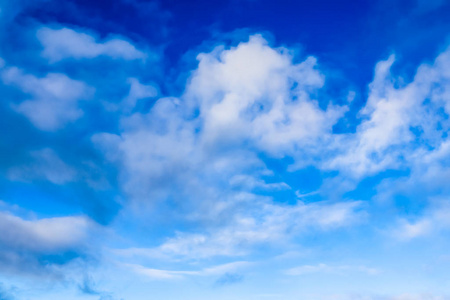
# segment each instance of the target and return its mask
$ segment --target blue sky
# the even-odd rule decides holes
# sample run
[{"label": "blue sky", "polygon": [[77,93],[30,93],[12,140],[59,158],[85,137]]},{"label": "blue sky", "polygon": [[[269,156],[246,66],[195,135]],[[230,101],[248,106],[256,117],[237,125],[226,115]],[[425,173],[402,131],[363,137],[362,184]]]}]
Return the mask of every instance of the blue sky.
[{"label": "blue sky", "polygon": [[0,300],[35,299],[138,300],[142,299],[231,300],[441,300],[450,299],[449,253],[450,213],[450,2],[444,0],[314,1],[263,0],[193,1],[168,0],[162,1],[125,0],[109,1],[0,0],[0,232]]}]

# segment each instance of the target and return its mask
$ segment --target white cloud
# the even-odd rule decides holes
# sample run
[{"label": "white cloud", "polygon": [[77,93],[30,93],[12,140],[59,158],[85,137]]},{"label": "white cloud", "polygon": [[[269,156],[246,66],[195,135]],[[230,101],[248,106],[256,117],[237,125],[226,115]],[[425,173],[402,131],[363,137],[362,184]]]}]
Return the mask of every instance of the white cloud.
[{"label": "white cloud", "polygon": [[[39,279],[47,279],[60,280],[73,276],[72,272],[84,264],[84,259],[91,257],[92,237],[101,229],[88,218],[83,216],[73,216],[42,218],[38,218],[34,216],[24,217],[0,210],[0,268],[4,275],[38,276]],[[31,215],[28,211],[25,215]]]},{"label": "white cloud", "polygon": [[[336,204],[283,206],[255,194],[255,189],[275,190],[288,187],[282,182],[268,183],[271,173],[257,155],[263,153],[273,157],[291,156],[294,160],[293,170],[311,164],[325,171],[338,170],[340,175],[325,180],[322,188],[314,192],[322,198],[324,188],[339,195],[341,191],[354,189],[359,180],[387,169],[412,169],[415,175],[418,158],[432,160],[433,153],[447,149],[442,134],[450,127],[448,121],[439,112],[443,109],[449,112],[450,50],[443,52],[432,65],[421,64],[412,82],[406,83],[392,75],[391,68],[395,61],[394,55],[377,64],[367,103],[360,113],[362,120],[355,133],[333,134],[332,127],[348,108],[329,105],[325,110],[314,98],[324,81],[323,75],[317,70],[315,58],[311,57],[300,63],[294,63],[287,49],[270,47],[261,36],[252,36],[249,41],[228,49],[217,47],[212,53],[198,55],[199,65],[190,78],[185,93],[179,98],[160,98],[148,114],[138,113],[122,118],[122,132],[115,134],[102,133],[94,136],[93,141],[105,152],[106,157],[120,165],[122,186],[134,203],[157,203],[167,198],[174,199],[174,207],[182,207],[185,220],[206,223],[204,230],[180,233],[160,246],[146,251],[148,255],[160,255],[198,259],[218,255],[244,255],[254,246],[262,243],[283,240],[306,228],[324,229],[344,226],[365,215],[358,210],[359,201]],[[409,227],[410,235],[417,235],[428,230],[422,228],[425,223]],[[297,193],[299,198],[313,195]],[[427,173],[417,172],[424,179]]]},{"label": "white cloud", "polygon": [[450,128],[449,123],[439,110],[444,109],[447,115],[450,111],[450,75],[448,71],[450,64],[450,48],[439,55],[432,65],[422,64],[418,69],[412,82],[405,84],[401,78],[397,78],[392,75],[390,70],[396,58],[392,55],[386,60],[378,63],[375,69],[375,76],[373,81],[370,85],[369,97],[365,107],[360,111],[360,115],[364,120],[358,125],[356,134],[348,134],[337,138],[337,154],[329,160],[325,160],[321,166],[325,169],[336,169],[355,178],[360,178],[389,169],[398,169],[413,166],[416,162],[417,154],[427,152],[429,148],[439,147],[440,143],[445,143],[446,139],[442,137],[443,133]]},{"label": "white cloud", "polygon": [[450,204],[448,199],[433,199],[431,203],[430,207],[424,211],[423,215],[415,220],[411,221],[401,217],[398,221],[397,226],[390,231],[393,236],[401,240],[406,241],[416,238],[427,236],[432,234],[436,234],[442,231],[446,231],[450,230]]},{"label": "white cloud", "polygon": [[186,270],[182,271],[178,270],[168,270],[148,268],[141,265],[131,264],[124,264],[124,267],[130,269],[134,272],[152,279],[166,280],[169,279],[180,279],[187,276],[212,276],[225,274],[231,272],[235,272],[242,269],[246,268],[252,264],[252,263],[244,261],[237,261],[235,262],[229,263],[201,269],[199,270]]},{"label": "white cloud", "polygon": [[79,101],[90,97],[93,93],[93,88],[89,87],[83,82],[72,79],[63,74],[57,73],[50,73],[41,79],[30,74],[26,74],[15,66],[4,70],[1,74],[4,84],[14,85],[20,88],[23,92],[32,96],[30,100],[24,101],[17,105],[12,106],[18,112],[24,115],[37,127],[42,130],[49,131],[53,131],[61,128],[68,123],[73,122],[78,119],[83,115],[83,111],[77,106]]},{"label": "white cloud", "polygon": [[[217,48],[213,53],[199,55],[199,66],[190,79],[185,94],[180,98],[160,98],[148,114],[137,113],[122,119],[123,130],[119,135],[101,134],[93,136],[93,141],[107,153],[107,157],[112,158],[123,165],[124,189],[134,194],[133,198],[149,198],[150,190],[160,190],[166,186],[180,183],[179,191],[189,190],[192,195],[194,189],[203,189],[206,182],[213,189],[219,184],[228,184],[248,190],[256,188],[278,189],[288,187],[280,182],[269,183],[261,177],[269,172],[258,156],[260,151],[276,156],[292,155],[303,161],[307,161],[321,143],[329,137],[332,127],[345,108],[330,106],[325,110],[320,108],[317,101],[310,96],[323,85],[323,77],[316,68],[316,59],[311,57],[298,64],[293,63],[287,49],[272,49],[261,36],[252,36],[249,41],[230,49]],[[204,191],[199,195],[209,194]]]},{"label": "white cloud", "polygon": [[264,181],[260,179],[256,179],[255,177],[241,174],[234,176],[230,179],[229,183],[233,187],[237,187],[244,188],[248,190],[251,190],[256,188],[264,190],[283,190],[290,189],[290,188],[287,184],[283,182],[271,183],[267,183]]},{"label": "white cloud", "polygon": [[312,147],[316,141],[327,134],[345,109],[338,107],[330,106],[325,111],[319,108],[317,101],[310,98],[311,94],[323,85],[324,78],[316,68],[316,58],[308,57],[304,62],[297,64],[292,63],[292,58],[286,49],[272,49],[260,35],[250,37],[249,42],[240,44],[235,48],[224,50],[218,49],[209,54],[198,55],[199,66],[192,76],[185,98],[196,101],[200,112],[203,142],[207,144],[233,144],[248,141],[259,149],[275,155],[295,154],[298,148]]},{"label": "white cloud", "polygon": [[130,78],[129,77],[128,82],[130,85],[130,89],[129,93],[125,99],[123,99],[123,106],[128,110],[134,108],[138,100],[146,98],[156,97],[158,93],[157,89],[152,85],[145,85],[140,82],[137,78]]},{"label": "white cloud", "polygon": [[218,228],[211,228],[205,232],[193,233],[180,233],[175,237],[168,240],[159,247],[150,249],[130,249],[118,250],[117,254],[124,255],[151,257],[180,258],[194,260],[218,256],[240,256],[249,254],[254,246],[268,244],[281,246],[289,243],[292,237],[310,230],[333,230],[363,221],[366,214],[360,210],[360,203],[356,202],[329,204],[300,204],[292,206],[258,202],[249,203],[245,212],[233,214],[227,224]]},{"label": "white cloud", "polygon": [[84,217],[60,217],[30,220],[25,220],[21,218],[5,212],[0,212],[0,230],[2,233],[0,236],[0,243],[3,249],[13,249],[16,251],[26,251],[46,253],[53,253],[72,249],[80,246],[88,236],[88,232],[92,225],[88,219]]},{"label": "white cloud", "polygon": [[274,156],[292,155],[306,162],[325,140],[329,139],[333,125],[346,109],[330,105],[323,110],[312,96],[323,84],[323,77],[316,68],[316,59],[311,57],[296,65],[286,49],[271,48],[261,36],[252,36],[249,41],[230,49],[218,48],[212,53],[199,55],[199,66],[190,79],[185,93],[179,98],[159,98],[148,114],[137,113],[122,118],[121,134],[99,133],[91,138],[110,160],[120,164],[122,188],[137,206],[154,205],[168,198],[174,199],[176,209],[182,209],[184,220],[206,223],[204,231],[180,233],[157,248],[148,250],[147,254],[196,259],[218,255],[231,256],[247,254],[255,245],[277,241],[289,241],[289,236],[307,229],[324,230],[342,227],[359,221],[364,215],[360,202],[285,205],[272,203],[272,199],[254,195],[255,189],[270,191],[289,188],[285,183],[266,180],[273,176],[258,156],[261,151]]},{"label": "white cloud", "polygon": [[37,30],[37,37],[44,47],[42,56],[46,58],[51,62],[56,62],[66,58],[73,58],[77,59],[88,58],[94,58],[100,56],[107,56],[116,59],[132,60],[139,59],[144,59],[148,56],[143,52],[139,50],[133,45],[127,41],[117,38],[113,38],[99,43],[94,36],[68,28],[54,29],[44,27]]}]

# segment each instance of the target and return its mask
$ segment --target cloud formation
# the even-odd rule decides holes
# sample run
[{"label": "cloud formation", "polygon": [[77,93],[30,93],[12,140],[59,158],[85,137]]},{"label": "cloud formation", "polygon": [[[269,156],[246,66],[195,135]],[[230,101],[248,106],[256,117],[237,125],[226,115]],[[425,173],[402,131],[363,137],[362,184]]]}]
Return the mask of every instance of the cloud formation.
[{"label": "cloud formation", "polygon": [[[94,2],[42,6],[25,0],[10,4],[0,0],[0,22],[6,28],[0,35],[0,75],[2,96],[0,123],[6,129],[1,136],[0,185],[1,208],[12,212],[0,212],[0,280],[11,286],[20,281],[21,288],[41,291],[42,299],[80,297],[114,298],[117,290],[136,300],[150,295],[156,299],[179,299],[179,291],[192,291],[192,299],[212,298],[204,288],[222,288],[220,297],[306,299],[298,290],[290,291],[287,285],[301,281],[313,289],[324,285],[313,278],[349,276],[349,286],[332,283],[326,288],[340,290],[354,284],[362,291],[380,286],[394,276],[376,263],[384,259],[391,269],[417,268],[421,274],[405,271],[396,272],[400,290],[402,281],[413,287],[403,296],[333,295],[329,299],[443,299],[445,278],[447,239],[443,238],[449,230],[450,104],[450,50],[444,48],[436,58],[423,63],[403,58],[404,53],[384,57],[386,49],[367,60],[347,53],[333,63],[332,54],[317,51],[310,57],[302,51],[321,48],[277,46],[259,34],[246,34],[252,30],[222,34],[216,32],[214,41],[195,42],[202,33],[190,30],[188,22],[179,31],[190,32],[187,39],[168,29],[163,33],[142,32],[150,25],[139,24],[129,31],[134,20],[124,8],[142,9],[138,24],[147,13],[157,14],[171,4],[129,0],[110,5]],[[448,6],[441,1],[415,1],[422,16]],[[51,287],[27,287],[23,278],[47,279]],[[366,77],[347,84],[373,67],[373,80]],[[428,239],[418,250],[410,248],[415,239]],[[436,274],[434,286],[422,278],[429,274]],[[157,45],[150,36],[170,37]],[[149,49],[162,49],[157,62]],[[327,299],[325,295],[308,295],[309,299]],[[10,293],[0,285],[0,298]],[[189,18],[201,22],[193,9]],[[113,16],[120,18],[124,24],[114,24]],[[386,295],[395,295],[385,284]],[[422,287],[434,294],[420,294]],[[97,264],[85,263],[94,256]],[[179,22],[176,12],[172,21]]]},{"label": "cloud formation", "polygon": [[38,128],[45,131],[54,131],[60,129],[68,123],[76,121],[83,115],[83,111],[78,107],[78,102],[89,98],[94,94],[94,89],[81,81],[72,79],[64,74],[58,73],[50,73],[45,76],[40,78],[33,75],[24,73],[23,71],[15,67],[11,67],[4,69],[1,73],[2,80],[5,84],[17,86],[24,94],[32,96],[30,98],[18,104],[12,104],[14,110],[24,115]]},{"label": "cloud formation", "polygon": [[52,266],[63,264],[83,255],[85,244],[88,238],[95,226],[90,220],[84,217],[59,217],[27,220],[6,212],[0,212],[0,230],[2,233],[0,236],[0,264],[4,272],[8,272],[12,274],[53,275]]},{"label": "cloud formation", "polygon": [[[227,276],[230,276],[231,272],[235,272],[239,270],[244,269],[252,264],[245,261],[238,261],[229,263],[206,268],[199,270],[190,270],[186,271],[174,270],[164,270],[147,268],[141,265],[127,264],[123,266],[133,271],[152,279],[161,280],[167,280],[180,279],[186,276],[220,276],[218,280],[220,280],[225,275],[224,282]],[[222,283],[226,284],[225,282]]]},{"label": "cloud formation", "polygon": [[145,53],[139,50],[129,42],[119,38],[112,38],[102,42],[98,42],[96,37],[83,32],[78,32],[69,28],[54,29],[46,27],[42,27],[37,32],[37,37],[43,46],[42,56],[46,58],[52,63],[68,58],[81,59],[85,58],[90,59],[100,56],[106,56],[115,59],[134,60],[138,59],[141,60],[147,57]]}]

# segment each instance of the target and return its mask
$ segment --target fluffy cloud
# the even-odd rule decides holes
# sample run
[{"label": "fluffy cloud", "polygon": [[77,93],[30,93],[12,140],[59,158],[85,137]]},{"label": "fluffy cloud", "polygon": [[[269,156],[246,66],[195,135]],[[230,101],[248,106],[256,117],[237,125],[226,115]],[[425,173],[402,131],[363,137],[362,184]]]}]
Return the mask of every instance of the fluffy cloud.
[{"label": "fluffy cloud", "polygon": [[442,108],[447,116],[450,112],[449,102],[450,96],[450,75],[448,71],[450,64],[450,50],[446,50],[437,57],[433,65],[424,64],[419,67],[413,81],[407,84],[402,83],[401,78],[395,78],[390,71],[391,67],[395,60],[394,56],[390,56],[388,60],[380,62],[376,66],[374,79],[370,86],[369,97],[366,105],[360,112],[363,119],[354,135],[347,135],[337,141],[345,143],[345,148],[341,148],[342,154],[336,156],[323,165],[328,169],[337,169],[356,177],[362,177],[388,169],[396,169],[415,166],[418,153],[423,154],[446,143],[445,132],[450,128],[448,120],[442,112]]},{"label": "fluffy cloud", "polygon": [[4,70],[1,74],[2,79],[5,84],[17,86],[27,95],[31,95],[31,99],[22,102],[17,105],[13,104],[13,108],[19,113],[24,115],[37,127],[42,130],[49,131],[53,131],[61,128],[68,123],[77,120],[83,115],[83,111],[78,107],[78,101],[92,97],[93,89],[81,81],[71,79],[64,74],[58,73],[49,73],[45,77],[39,78],[30,74],[26,74],[21,70],[15,67],[11,67]]},{"label": "fluffy cloud", "polygon": [[113,38],[103,42],[98,42],[94,36],[68,28],[55,29],[44,27],[37,30],[37,37],[44,48],[42,56],[46,58],[52,63],[68,58],[82,59],[83,58],[94,58],[100,56],[107,56],[116,59],[132,60],[139,59],[144,59],[148,56],[143,52],[139,50],[133,45],[127,41],[117,38]]},{"label": "fluffy cloud", "polygon": [[359,202],[317,205],[282,205],[273,203],[271,198],[260,197],[253,192],[260,190],[271,191],[290,188],[283,182],[267,182],[272,174],[258,156],[261,152],[276,157],[290,155],[301,158],[298,152],[305,153],[305,159],[331,135],[332,127],[346,109],[331,105],[324,109],[320,108],[319,103],[311,97],[323,84],[323,77],[316,68],[316,60],[311,57],[296,65],[286,48],[271,48],[262,37],[257,35],[233,48],[225,49],[219,47],[211,53],[198,55],[199,66],[190,79],[186,92],[179,98],[160,98],[147,114],[136,113],[122,118],[122,132],[118,134],[103,133],[93,136],[94,143],[105,152],[107,158],[120,165],[122,186],[133,201],[141,206],[172,199],[177,210],[183,211],[184,219],[193,222],[203,222],[222,225],[214,230],[180,234],[152,251],[165,255],[192,258],[203,258],[216,255],[241,255],[248,252],[255,245],[286,239],[289,232],[300,232],[306,228],[324,229],[341,227],[353,223],[361,217]]},{"label": "fluffy cloud", "polygon": [[[167,55],[159,65],[148,65],[149,46],[132,42],[131,38],[154,42],[153,23],[141,19],[116,25],[139,10],[159,14],[158,4],[129,0],[107,7],[76,4],[72,1],[46,9],[36,0],[0,1],[0,22],[6,30],[0,33],[2,47],[0,65],[1,91],[5,94],[0,119],[6,129],[0,148],[4,154],[0,162],[0,185],[4,199],[12,203],[16,194],[31,196],[18,202],[34,207],[47,193],[59,203],[41,207],[43,213],[53,215],[67,209],[76,215],[81,211],[115,231],[105,242],[90,219],[80,216],[27,218],[21,209],[0,203],[0,210],[10,209],[16,214],[0,212],[0,273],[23,283],[21,288],[32,290],[25,298],[38,298],[33,288],[21,276],[54,274],[74,276],[55,289],[56,296],[44,286],[41,298],[70,298],[70,285],[76,297],[111,299],[113,294],[103,292],[105,283],[128,297],[147,297],[146,287],[158,298],[168,298],[166,283],[154,282],[144,286],[122,274],[125,270],[153,279],[189,279],[198,283],[213,278],[218,285],[240,281],[249,263],[242,261],[221,265],[226,261],[267,259],[258,271],[247,274],[253,281],[240,298],[288,298],[299,291],[284,287],[313,273],[350,273],[360,289],[369,288],[359,278],[361,274],[375,274],[379,270],[359,265],[334,264],[302,265],[303,257],[286,254],[283,259],[269,259],[274,253],[303,251],[319,262],[325,256],[337,259],[350,254],[378,261],[378,255],[386,255],[386,261],[404,253],[390,250],[409,244],[383,246],[376,235],[380,228],[389,230],[389,236],[405,241],[449,231],[450,210],[448,203],[450,170],[450,50],[444,50],[433,62],[422,64],[412,78],[397,76],[394,72],[405,74],[394,54],[376,65],[374,78],[368,89],[368,98],[343,88],[341,76],[336,85],[314,56],[297,57],[297,50],[273,46],[258,34],[234,46],[218,45],[213,51],[197,55],[198,67],[194,70],[183,70],[176,57],[199,39],[184,39],[170,24],[159,33],[164,41],[159,45]],[[96,276],[90,277],[90,269],[72,267],[91,254],[91,242],[100,256],[105,246],[117,249],[104,262]],[[443,297],[415,294],[399,296],[334,296],[329,299],[447,299]],[[440,243],[435,243],[432,252],[423,247],[390,264],[391,269],[407,262],[415,255],[438,256]],[[347,46],[327,58],[332,64],[341,63],[344,70],[352,70]],[[418,282],[411,291],[444,284],[445,276],[436,276],[434,284],[414,279],[415,274],[406,274],[407,282]],[[254,285],[258,295],[250,296],[252,283],[280,279],[277,290],[261,289],[261,284]],[[417,0],[418,9],[431,10],[441,6],[443,0],[427,1]],[[193,293],[198,285],[206,298],[205,286],[186,283],[186,291]],[[98,34],[93,31],[131,33],[130,37]],[[9,291],[0,284],[0,298],[8,298]],[[436,271],[424,260],[426,276]],[[354,62],[371,61],[376,49],[367,56]],[[271,272],[286,269],[283,275],[306,276],[298,279]],[[189,77],[184,87],[177,86],[187,73]],[[363,76],[352,83],[359,88],[364,82]],[[26,119],[24,115],[40,132],[23,123]],[[332,283],[337,290],[348,289],[338,283]],[[382,282],[371,282],[371,287],[381,287]],[[313,44],[308,49],[326,49]],[[73,29],[58,24],[62,20]],[[225,292],[218,297],[234,297]],[[337,54],[347,59],[336,61]],[[370,225],[353,228],[368,221]],[[104,247],[95,247],[99,239]]]},{"label": "fluffy cloud", "polygon": [[[106,151],[107,157],[122,163],[126,189],[138,193],[142,186],[159,188],[170,178],[173,185],[181,175],[183,184],[199,182],[208,178],[237,185],[241,184],[253,187],[266,185],[260,178],[251,177],[269,173],[257,156],[259,150],[277,156],[305,154],[305,158],[331,133],[332,126],[345,109],[330,105],[326,110],[321,109],[316,101],[310,97],[323,83],[323,77],[316,69],[316,60],[311,57],[298,64],[294,64],[287,50],[271,48],[261,36],[252,36],[249,41],[227,50],[219,48],[209,54],[199,55],[199,66],[192,76],[186,92],[181,98],[162,98],[157,101],[151,111],[146,114],[137,113],[122,120],[124,130],[119,135],[99,134],[93,137],[94,142]],[[273,188],[288,187],[279,182]],[[248,174],[249,170],[257,172]]]},{"label": "fluffy cloud", "polygon": [[216,144],[248,142],[260,149],[274,155],[292,155],[301,149],[313,147],[318,141],[331,131],[332,127],[345,109],[331,106],[326,110],[320,109],[317,101],[311,98],[315,91],[323,85],[323,76],[316,68],[316,58],[310,57],[298,64],[294,64],[288,50],[271,48],[261,36],[251,36],[249,41],[229,50],[216,50],[209,54],[198,55],[199,66],[192,77],[185,97],[196,101],[202,123],[203,142],[207,144]]}]

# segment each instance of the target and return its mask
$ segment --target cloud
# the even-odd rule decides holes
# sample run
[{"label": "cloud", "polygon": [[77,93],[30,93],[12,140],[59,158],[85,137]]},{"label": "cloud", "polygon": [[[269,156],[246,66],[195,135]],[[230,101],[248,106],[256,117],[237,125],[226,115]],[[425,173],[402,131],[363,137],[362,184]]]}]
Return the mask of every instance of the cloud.
[{"label": "cloud", "polygon": [[290,188],[287,184],[283,182],[271,183],[267,183],[261,179],[257,179],[251,176],[239,174],[240,175],[233,176],[230,180],[229,182],[232,187],[238,187],[243,188],[247,190],[259,189],[266,190],[283,190],[290,189]]},{"label": "cloud", "polygon": [[218,193],[230,184],[236,189],[251,191],[257,189],[277,190],[289,188],[282,182],[269,182],[263,177],[270,173],[259,157],[259,153],[267,153],[275,157],[291,155],[306,163],[311,158],[323,141],[329,138],[334,124],[347,108],[330,105],[324,110],[312,96],[323,84],[323,75],[316,69],[316,59],[310,56],[300,63],[293,63],[293,58],[287,49],[270,47],[260,35],[254,35],[246,42],[229,49],[218,47],[212,52],[198,55],[199,65],[189,80],[185,93],[180,98],[168,97],[158,99],[148,114],[138,113],[121,118],[122,130],[117,134],[105,133],[93,135],[92,141],[104,152],[106,157],[120,166],[122,186],[132,199],[155,202],[176,190],[180,194],[171,196],[178,198],[194,198],[203,199]]},{"label": "cloud", "polygon": [[82,241],[86,236],[89,223],[87,219],[80,217],[68,217],[50,218],[31,221],[24,220],[16,216],[2,212],[1,215],[2,216],[0,226],[3,230],[4,234],[0,237],[3,244],[9,247],[41,252],[49,252],[62,250],[70,248]]},{"label": "cloud", "polygon": [[126,110],[130,110],[136,106],[138,100],[148,98],[152,98],[157,96],[158,92],[157,88],[153,85],[145,85],[140,82],[137,78],[128,78],[128,82],[130,85],[130,89],[129,93],[123,100],[122,104]]},{"label": "cloud", "polygon": [[332,133],[332,126],[347,108],[329,105],[324,109],[312,98],[317,89],[323,86],[323,75],[316,69],[316,58],[310,57],[299,63],[294,63],[288,49],[272,47],[258,34],[235,47],[227,49],[218,47],[211,53],[198,55],[199,66],[190,79],[185,93],[180,98],[168,97],[158,99],[148,113],[136,113],[122,117],[120,134],[102,133],[93,136],[92,141],[105,155],[108,160],[119,165],[121,186],[135,207],[139,207],[138,215],[149,206],[159,207],[168,199],[173,199],[170,210],[178,213],[172,216],[179,222],[198,222],[204,230],[180,232],[158,247],[146,250],[148,255],[189,259],[202,259],[214,256],[234,256],[247,254],[258,245],[290,240],[290,236],[309,230],[331,230],[359,222],[365,218],[361,202],[353,202],[285,205],[274,203],[271,197],[258,195],[258,191],[270,192],[290,189],[286,183],[270,179],[273,174],[259,156],[260,152],[275,157],[290,155],[306,162]]},{"label": "cloud", "polygon": [[187,276],[198,276],[207,277],[220,275],[219,280],[224,276],[226,276],[232,272],[249,267],[251,264],[250,262],[242,261],[235,261],[237,262],[228,263],[198,270],[187,270],[183,271],[175,270],[170,270],[154,269],[145,267],[141,265],[131,264],[126,264],[123,266],[129,269],[136,273],[147,277],[153,279],[162,280],[166,280],[181,279]]},{"label": "cloud", "polygon": [[[83,7],[73,11],[61,9],[76,5],[72,3],[50,9],[28,9],[17,15],[20,22],[5,31],[11,39],[2,56],[24,69],[12,67],[0,59],[0,74],[4,83],[18,88],[5,87],[5,109],[1,117],[3,125],[15,125],[11,137],[0,143],[21,153],[9,159],[0,186],[7,189],[5,196],[20,192],[22,187],[41,192],[47,188],[74,199],[62,205],[76,213],[81,209],[106,224],[121,209],[115,221],[107,224],[118,234],[109,241],[115,247],[135,247],[115,251],[115,258],[125,262],[158,261],[154,264],[127,264],[128,269],[153,279],[211,278],[218,286],[242,281],[246,261],[206,268],[201,262],[214,264],[227,259],[250,260],[251,255],[298,250],[300,241],[315,239],[312,244],[322,247],[321,239],[342,244],[379,226],[377,218],[367,218],[383,200],[401,195],[420,200],[420,211],[385,217],[393,222],[384,224],[397,239],[408,240],[447,231],[449,215],[447,205],[450,152],[449,130],[450,96],[450,50],[445,50],[432,63],[421,64],[412,80],[394,74],[401,61],[393,55],[377,64],[367,100],[360,112],[349,111],[360,107],[361,94],[342,89],[343,99],[330,99],[327,72],[321,68],[317,57],[296,57],[296,49],[275,46],[257,34],[234,46],[219,44],[212,51],[198,54],[198,65],[178,94],[172,90],[178,70],[170,58],[187,46],[182,40],[168,46],[175,48],[164,61],[170,63],[163,77],[145,63],[151,54],[146,47],[122,36],[103,36],[81,28],[41,27],[29,40],[19,33],[33,22],[65,20],[66,24],[107,22],[97,32],[126,32],[138,23],[119,25],[103,16],[91,17],[102,8],[97,5],[88,15]],[[0,268],[4,274],[43,274],[87,256],[97,226],[84,216],[24,218],[19,209],[11,213],[0,213]],[[314,273],[338,273],[370,274],[378,271],[364,266],[319,264],[298,266],[285,271],[292,276]],[[385,170],[401,170],[405,177],[383,181],[373,202],[357,201],[369,199],[375,175],[386,178]],[[78,287],[83,294],[110,299],[87,275]],[[326,233],[356,226],[367,220],[373,222],[370,227],[352,231],[351,237]],[[131,16],[120,10],[127,5],[140,9],[142,3],[127,0],[105,15]],[[41,132],[22,133],[22,118],[13,111],[28,118]],[[355,189],[360,181],[363,187],[350,196],[340,192]],[[384,299],[421,299],[419,294]],[[47,213],[58,212],[59,206],[41,209]],[[349,130],[340,128],[341,121],[352,123]],[[66,126],[83,118],[82,127]],[[90,137],[97,152],[84,142]],[[141,28],[132,32],[133,38],[143,32]],[[66,147],[77,139],[75,150]],[[17,45],[23,45],[23,50],[13,53]],[[60,17],[49,12],[66,11]],[[0,23],[4,23],[5,13],[2,8]],[[36,37],[42,46],[34,49]],[[443,1],[432,1],[438,7]]]},{"label": "cloud", "polygon": [[250,36],[248,43],[240,43],[237,47],[226,50],[217,49],[211,53],[198,55],[199,65],[190,80],[186,95],[187,99],[194,99],[197,103],[202,123],[203,142],[207,144],[239,144],[243,142],[249,142],[260,150],[276,156],[293,155],[299,148],[308,149],[327,134],[346,108],[331,105],[325,110],[320,109],[316,100],[310,98],[317,89],[323,86],[323,76],[316,68],[316,58],[310,57],[298,64],[294,64],[287,49],[278,49],[270,47],[260,35]]},{"label": "cloud", "polygon": [[[338,171],[337,176],[326,178],[320,190],[313,192],[322,198],[326,189],[330,193],[354,189],[359,180],[390,169],[410,169],[422,180],[428,177],[421,167],[429,168],[434,154],[440,157],[433,171],[445,176],[446,144],[445,133],[450,126],[442,110],[448,115],[450,50],[442,52],[432,64],[422,64],[409,84],[392,74],[391,68],[396,61],[394,55],[376,65],[374,78],[369,87],[369,98],[359,114],[361,120],[354,133],[333,134],[333,127],[348,108],[319,102],[319,91],[324,85],[324,76],[318,71],[315,57],[309,57],[299,63],[294,63],[288,49],[271,47],[261,36],[256,35],[234,47],[217,46],[211,53],[203,53],[198,56],[199,64],[188,81],[185,93],[179,97],[159,98],[148,113],[137,113],[121,117],[121,132],[116,134],[104,133],[94,135],[92,139],[108,160],[120,166],[122,188],[138,208],[150,203],[157,205],[167,199],[175,199],[172,203],[174,210],[182,211],[184,221],[202,223],[204,230],[179,232],[158,247],[137,252],[153,256],[199,259],[215,256],[229,256],[244,255],[257,245],[285,239],[306,228],[325,229],[324,221],[329,220],[329,228],[338,228],[362,219],[364,213],[359,210],[360,202],[342,202],[340,209],[331,202],[322,206],[313,204],[300,204],[288,206],[272,203],[272,198],[258,196],[258,191],[274,191],[290,188],[285,183],[271,180],[271,172],[261,158],[261,154],[274,158],[291,157],[294,161],[290,171],[312,165],[323,171]],[[410,234],[415,235],[429,230],[425,222],[410,226]],[[298,193],[299,197],[314,195]],[[418,157],[425,158],[421,164]]]},{"label": "cloud", "polygon": [[450,228],[450,205],[448,199],[435,199],[430,201],[431,205],[422,213],[422,216],[418,217],[414,220],[409,220],[405,218],[399,218],[395,228],[390,230],[393,236],[403,241],[408,241],[413,239],[431,235],[444,231],[448,231]]},{"label": "cloud", "polygon": [[46,58],[52,63],[68,58],[81,59],[85,58],[89,59],[101,56],[107,56],[114,59],[134,60],[138,59],[142,60],[148,56],[145,53],[139,50],[129,42],[119,38],[112,38],[102,42],[98,42],[96,37],[86,33],[76,31],[69,28],[54,29],[46,27],[42,27],[37,32],[37,37],[44,48],[42,56]]},{"label": "cloud", "polygon": [[15,67],[11,67],[1,71],[1,77],[5,84],[16,86],[21,89],[24,94],[31,95],[31,99],[24,101],[17,105],[13,104],[14,110],[26,116],[37,128],[47,131],[54,131],[63,127],[68,123],[76,121],[83,115],[83,111],[78,107],[78,102],[91,97],[93,93],[93,89],[81,81],[71,79],[64,74],[58,73],[49,73],[45,77],[39,78],[30,74],[26,74],[21,70]]},{"label": "cloud", "polygon": [[418,69],[413,81],[407,84],[402,83],[401,78],[395,78],[390,70],[396,58],[392,55],[385,61],[379,62],[376,67],[374,80],[370,85],[370,91],[367,103],[360,113],[364,120],[358,125],[356,135],[348,135],[337,141],[346,143],[342,150],[343,154],[338,154],[329,161],[325,161],[324,166],[328,169],[337,169],[359,178],[388,169],[396,169],[413,166],[416,162],[416,154],[426,151],[427,147],[434,148],[447,142],[443,135],[450,126],[446,118],[439,110],[443,109],[448,116],[450,109],[447,99],[450,99],[450,75],[447,70],[450,65],[450,50],[448,49],[438,56],[432,65],[422,64]]},{"label": "cloud", "polygon": [[63,264],[83,255],[85,244],[88,237],[95,228],[94,224],[88,219],[84,217],[59,217],[27,220],[6,212],[0,212],[0,231],[3,233],[0,236],[0,264],[4,272],[28,274],[44,274],[51,273],[52,266]]},{"label": "cloud", "polygon": [[254,201],[244,212],[234,214],[229,216],[231,220],[218,228],[211,228],[205,232],[193,233],[178,233],[176,237],[171,238],[157,248],[147,249],[132,248],[117,251],[118,254],[127,256],[160,257],[173,259],[178,258],[194,260],[220,256],[242,256],[250,253],[255,246],[267,244],[280,245],[288,243],[292,237],[310,230],[332,230],[351,225],[364,220],[366,214],[361,210],[361,204],[356,202],[329,204],[299,204],[294,206],[282,205]]}]

